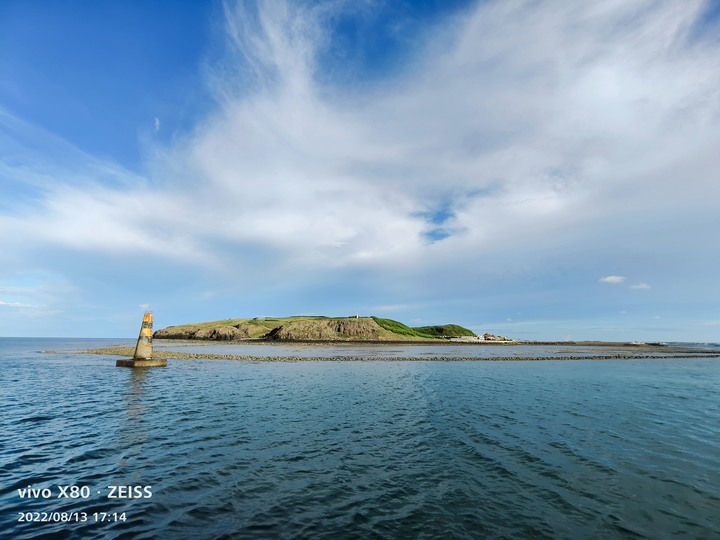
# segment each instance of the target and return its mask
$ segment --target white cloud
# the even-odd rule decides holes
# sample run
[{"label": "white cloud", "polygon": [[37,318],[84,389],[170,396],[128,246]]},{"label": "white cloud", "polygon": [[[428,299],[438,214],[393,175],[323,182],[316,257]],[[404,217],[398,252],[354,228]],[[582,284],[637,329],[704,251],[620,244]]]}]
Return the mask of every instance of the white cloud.
[{"label": "white cloud", "polygon": [[599,280],[599,282],[603,283],[614,284],[618,284],[624,282],[627,278],[623,276],[611,275],[603,277],[602,276]]},{"label": "white cloud", "polygon": [[[540,243],[572,244],[581,229],[603,237],[607,215],[642,199],[645,211],[674,203],[676,175],[659,172],[664,168],[702,162],[715,164],[709,153],[720,136],[708,117],[717,117],[720,82],[716,50],[682,44],[702,3],[614,3],[603,6],[488,2],[432,31],[419,59],[385,85],[361,94],[320,75],[319,53],[331,45],[332,4],[316,8],[274,2],[259,3],[256,14],[241,3],[226,5],[229,56],[211,79],[220,108],[179,146],[163,150],[154,166],[161,188],[153,190],[140,183],[118,192],[115,188],[69,189],[66,173],[59,187],[49,188],[45,208],[6,226],[52,243],[89,250],[154,252],[161,256],[215,263],[228,252],[217,253],[212,246],[262,245],[277,250],[291,261],[316,266],[407,264],[464,258],[468,249],[493,252]],[[683,189],[714,189],[706,171],[693,171]],[[442,203],[449,209],[441,226],[429,219]],[[426,235],[436,230],[448,238],[431,245]]]},{"label": "white cloud", "polygon": [[650,289],[651,287],[649,284],[645,283],[637,283],[639,284],[634,284],[629,286],[630,289]]},{"label": "white cloud", "polygon": [[[605,220],[620,208],[633,206],[638,215],[673,203],[677,176],[663,172],[663,167],[709,158],[710,146],[702,142],[697,128],[717,142],[718,132],[699,112],[717,116],[718,82],[715,51],[682,45],[701,4],[615,3],[604,7],[539,4],[535,6],[490,2],[428,36],[430,44],[422,57],[385,86],[360,96],[355,89],[319,83],[317,53],[329,44],[321,12],[261,3],[257,25],[240,4],[230,12],[229,27],[237,58],[251,68],[261,93],[242,94],[242,78],[215,78],[216,93],[223,98],[223,107],[190,142],[191,167],[227,202],[240,206],[227,234],[239,241],[259,241],[320,265],[434,262],[437,251],[445,261],[463,258],[468,248],[489,252],[566,239],[573,241],[577,231],[592,230],[609,250]],[[422,216],[434,213],[441,200],[450,209],[442,228],[450,237],[429,247],[424,235],[438,227]],[[688,182],[713,190],[706,170]],[[682,70],[683,80],[671,74]]]}]

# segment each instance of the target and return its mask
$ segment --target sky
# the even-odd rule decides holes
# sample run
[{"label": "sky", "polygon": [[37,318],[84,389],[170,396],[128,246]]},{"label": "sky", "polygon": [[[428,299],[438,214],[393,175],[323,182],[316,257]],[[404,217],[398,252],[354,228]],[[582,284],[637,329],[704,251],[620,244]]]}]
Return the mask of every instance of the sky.
[{"label": "sky", "polygon": [[229,318],[299,315],[378,315],[416,326],[456,322],[474,331],[530,340],[635,340],[720,342],[720,331],[720,3],[698,0],[605,0],[601,2],[514,0],[445,1],[437,0],[220,1],[6,0],[0,3],[0,337],[135,337],[148,306],[155,312],[155,327]]}]

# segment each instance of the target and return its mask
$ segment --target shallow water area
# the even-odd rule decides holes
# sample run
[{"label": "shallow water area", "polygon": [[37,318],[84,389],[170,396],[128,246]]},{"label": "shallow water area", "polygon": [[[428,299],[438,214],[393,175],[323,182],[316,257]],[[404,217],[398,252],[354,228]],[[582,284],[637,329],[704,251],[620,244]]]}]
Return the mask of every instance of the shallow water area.
[{"label": "shallow water area", "polygon": [[[169,360],[167,368],[143,369],[115,368],[116,356],[76,354],[76,350],[120,344],[132,344],[132,340],[19,340],[0,338],[0,403],[4,430],[0,453],[0,533],[10,538],[481,538],[485,537],[594,538],[720,537],[720,451],[720,361],[716,358],[518,362],[396,362],[392,357],[420,355],[412,346],[325,348],[323,354],[356,356],[385,355],[381,362],[254,362],[223,360]],[[29,513],[85,516],[85,521],[20,522],[20,515]],[[152,496],[111,498],[109,485],[148,488]],[[89,497],[57,497],[60,485],[90,487]],[[20,489],[51,489],[53,497],[20,497]],[[296,354],[321,355],[315,345],[289,346]]]},{"label": "shallow water area", "polygon": [[[161,353],[169,355],[173,352],[192,353],[203,355],[221,355],[278,358],[288,357],[307,358],[366,358],[389,359],[420,358],[473,358],[482,359],[505,358],[530,359],[535,358],[564,358],[603,356],[628,356],[651,353],[643,348],[625,345],[602,346],[498,344],[477,344],[443,343],[439,344],[395,343],[390,342],[378,343],[337,342],[327,343],[291,343],[254,341],[229,343],[155,340],[155,349]],[[660,348],[652,351],[653,356],[663,356],[673,354]],[[701,349],[716,353],[720,352],[708,346]]]}]

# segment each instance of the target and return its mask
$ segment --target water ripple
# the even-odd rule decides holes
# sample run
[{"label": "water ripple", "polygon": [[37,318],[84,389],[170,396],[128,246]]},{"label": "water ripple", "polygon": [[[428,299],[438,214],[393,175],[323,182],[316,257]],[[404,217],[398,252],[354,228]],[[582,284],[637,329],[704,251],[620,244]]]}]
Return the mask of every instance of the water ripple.
[{"label": "water ripple", "polygon": [[[14,538],[422,538],[579,538],[716,537],[720,535],[720,454],[720,363],[716,360],[603,361],[523,363],[347,362],[281,364],[199,360],[171,363],[166,370],[115,369],[113,357],[36,353],[18,346],[0,350],[4,396],[0,404],[4,431],[0,447],[1,530]],[[106,491],[109,485],[152,486],[153,498],[114,500],[94,493],[89,499],[20,499],[17,490],[72,484]],[[17,524],[17,512],[125,512],[126,522]]]}]

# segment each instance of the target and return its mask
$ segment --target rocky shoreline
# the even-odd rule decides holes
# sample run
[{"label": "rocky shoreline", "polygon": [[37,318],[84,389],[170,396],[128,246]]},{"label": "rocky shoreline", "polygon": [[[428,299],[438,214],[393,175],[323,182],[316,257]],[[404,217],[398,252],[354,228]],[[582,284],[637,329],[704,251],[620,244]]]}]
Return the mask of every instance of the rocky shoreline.
[{"label": "rocky shoreline", "polygon": [[[512,356],[490,357],[444,356],[420,357],[336,356],[318,357],[242,355],[201,353],[190,353],[170,351],[161,351],[156,354],[157,358],[177,359],[236,360],[256,362],[310,362],[333,361],[396,361],[425,362],[429,361],[450,362],[483,361],[529,361],[558,360],[624,360],[647,359],[670,359],[720,357],[720,352],[713,352],[683,349],[679,348],[673,349],[668,348],[664,351],[650,350],[639,353],[628,353],[596,354],[561,356]],[[130,347],[112,347],[77,351],[84,354],[132,356],[134,350]]]}]

